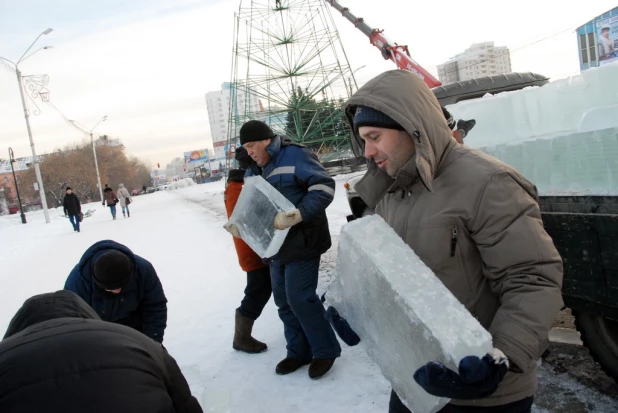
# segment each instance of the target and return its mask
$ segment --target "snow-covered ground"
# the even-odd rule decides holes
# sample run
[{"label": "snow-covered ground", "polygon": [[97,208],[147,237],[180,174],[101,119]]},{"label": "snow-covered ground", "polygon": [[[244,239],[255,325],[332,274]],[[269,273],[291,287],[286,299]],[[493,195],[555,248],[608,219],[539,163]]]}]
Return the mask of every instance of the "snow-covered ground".
[{"label": "snow-covered ground", "polygon": [[[102,239],[112,239],[124,244],[153,263],[163,284],[169,303],[168,325],[164,342],[169,351],[177,360],[190,384],[193,394],[200,399],[205,412],[271,413],[288,412],[387,412],[390,387],[378,368],[363,351],[363,344],[352,348],[342,343],[342,356],[326,376],[316,381],[310,380],[305,367],[287,376],[277,376],[273,368],[286,354],[282,325],[272,299],[255,325],[254,336],[268,344],[269,351],[254,356],[234,351],[231,346],[233,333],[234,312],[242,297],[246,279],[238,264],[231,236],[221,227],[226,220],[223,198],[224,182],[211,183],[135,197],[131,206],[132,218],[113,221],[108,209],[96,203],[83,206],[83,210],[95,210],[94,215],[83,220],[81,233],[75,233],[60,209],[50,210],[51,223],[46,225],[41,212],[27,214],[28,224],[22,226],[18,215],[0,218],[0,334],[4,331],[14,313],[29,296],[62,288],[66,278],[87,247]],[[580,385],[566,375],[558,376],[548,368],[541,368],[538,412],[616,412],[616,402]],[[323,291],[328,283],[336,262],[338,235],[349,213],[343,184],[350,175],[336,177],[337,188],[335,200],[327,211],[333,238],[333,247],[322,259],[319,291]],[[561,393],[569,395],[571,408],[565,409],[563,397],[559,403],[551,400]],[[554,403],[561,404],[560,410],[551,409]]]}]

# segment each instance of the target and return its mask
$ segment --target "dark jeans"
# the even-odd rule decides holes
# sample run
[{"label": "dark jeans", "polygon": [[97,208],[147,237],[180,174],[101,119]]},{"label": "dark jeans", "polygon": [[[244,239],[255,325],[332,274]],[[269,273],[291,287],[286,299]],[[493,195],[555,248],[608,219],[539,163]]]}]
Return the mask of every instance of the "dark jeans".
[{"label": "dark jeans", "polygon": [[[509,404],[498,406],[488,407],[466,406],[458,406],[450,404],[441,409],[438,413],[521,413],[530,413],[533,402],[533,397],[529,397]],[[403,404],[395,392],[391,390],[391,396],[389,404],[389,413],[411,413],[409,409]]]},{"label": "dark jeans", "polygon": [[79,215],[69,215],[69,219],[73,227],[76,231],[80,229]]},{"label": "dark jeans", "polygon": [[341,348],[330,324],[325,317],[325,310],[316,293],[320,256],[283,265],[280,261],[273,261],[270,266],[271,278],[274,300],[278,308],[279,315],[284,325],[284,332],[287,344],[287,357],[308,361],[314,358],[335,358],[340,356]]},{"label": "dark jeans", "polygon": [[113,217],[117,216],[116,215],[116,205],[111,205],[110,206],[109,205],[110,211]]},{"label": "dark jeans", "polygon": [[247,272],[247,283],[244,292],[245,295],[238,310],[242,316],[255,320],[260,316],[272,293],[270,273],[270,268],[267,266],[256,270]]}]

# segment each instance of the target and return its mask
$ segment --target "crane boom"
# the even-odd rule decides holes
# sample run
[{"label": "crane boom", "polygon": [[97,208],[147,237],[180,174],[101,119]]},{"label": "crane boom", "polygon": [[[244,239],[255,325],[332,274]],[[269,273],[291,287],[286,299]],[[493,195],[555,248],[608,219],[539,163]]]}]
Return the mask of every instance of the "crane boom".
[{"label": "crane boom", "polygon": [[441,82],[413,59],[411,57],[407,46],[391,42],[385,37],[382,30],[373,28],[364,22],[363,18],[354,16],[348,9],[335,0],[324,0],[338,11],[358,29],[369,38],[371,44],[378,48],[385,60],[391,59],[399,68],[411,71],[419,76],[431,88],[441,86]]}]

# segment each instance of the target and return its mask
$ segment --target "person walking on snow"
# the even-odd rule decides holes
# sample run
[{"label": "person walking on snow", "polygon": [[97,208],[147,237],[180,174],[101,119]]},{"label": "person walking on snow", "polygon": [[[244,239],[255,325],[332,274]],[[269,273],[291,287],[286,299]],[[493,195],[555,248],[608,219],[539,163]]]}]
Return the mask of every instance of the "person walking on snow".
[{"label": "person walking on snow", "polygon": [[120,204],[122,211],[123,217],[130,217],[130,213],[128,205],[133,202],[129,192],[121,182],[118,189],[117,194]]},{"label": "person walking on snow", "polygon": [[102,321],[89,305],[71,291],[58,291],[39,295],[27,299],[11,320],[0,344],[0,402],[0,411],[15,413],[84,413],[139,412],[162,413],[203,413],[199,403],[191,394],[190,388],[177,363],[164,347],[131,328]]},{"label": "person walking on snow", "polygon": [[[452,400],[441,412],[500,412],[519,413],[530,412],[537,386],[536,363],[548,346],[548,333],[562,305],[561,288],[563,273],[562,260],[542,223],[536,187],[513,168],[484,153],[456,143],[432,92],[420,78],[405,69],[384,72],[368,82],[347,101],[344,110],[353,133],[353,146],[364,149],[364,156],[370,160],[368,171],[355,188],[368,206],[384,219],[492,336],[494,348],[481,359],[475,356],[464,357],[459,364],[459,373],[431,360],[414,373],[414,380],[430,394]],[[389,407],[391,413],[409,412],[393,390]]]},{"label": "person walking on snow", "polygon": [[162,343],[167,320],[167,300],[160,281],[154,268],[150,262],[132,252],[128,247],[111,240],[104,240],[96,243],[87,249],[67,278],[64,289],[72,291],[78,295],[92,307],[102,320],[129,326],[158,342]]},{"label": "person walking on snow", "polygon": [[[340,356],[341,348],[325,314],[325,310],[316,293],[320,256],[330,248],[331,240],[325,210],[334,199],[335,183],[311,151],[285,137],[276,135],[264,122],[253,120],[244,124],[240,130],[240,142],[257,164],[257,168],[247,170],[245,177],[261,175],[283,195],[296,206],[295,210],[277,213],[273,224],[274,228],[280,230],[291,228],[278,254],[270,259],[271,282],[274,300],[284,327],[284,332],[287,343],[287,357],[276,366],[276,373],[282,375],[292,373],[303,365],[310,364],[308,374],[311,379],[320,378],[330,370],[336,358]],[[233,235],[239,236],[238,228],[228,222],[224,227]]]},{"label": "person walking on snow", "polygon": [[80,232],[80,226],[79,215],[81,212],[81,206],[80,202],[78,198],[72,191],[71,187],[67,187],[65,196],[63,202],[64,214],[68,216],[71,223],[75,232]]},{"label": "person walking on snow", "polygon": [[116,204],[118,203],[118,199],[117,194],[113,191],[114,190],[107,185],[109,184],[105,184],[105,188],[103,192],[104,198],[103,203],[104,207],[106,203],[109,208],[112,215],[114,221],[116,218]]},{"label": "person walking on snow", "polygon": [[[246,272],[247,282],[244,292],[244,297],[235,313],[235,326],[233,342],[233,349],[250,353],[259,353],[267,350],[267,345],[253,338],[251,334],[254,322],[261,314],[270,297],[272,292],[269,266],[239,237],[233,238],[240,266]],[[243,185],[245,172],[256,164],[243,147],[239,147],[235,153],[235,157],[239,164],[239,169],[231,169],[228,174],[228,178],[224,194],[224,201],[228,219],[230,218],[235,207]]]}]

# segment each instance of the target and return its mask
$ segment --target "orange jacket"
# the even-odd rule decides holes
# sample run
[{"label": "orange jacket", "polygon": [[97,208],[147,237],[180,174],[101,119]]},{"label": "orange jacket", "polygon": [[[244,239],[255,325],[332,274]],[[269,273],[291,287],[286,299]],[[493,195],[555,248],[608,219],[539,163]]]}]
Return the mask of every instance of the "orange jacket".
[{"label": "orange jacket", "polygon": [[[242,239],[233,237],[233,239],[237,253],[240,266],[246,272],[253,271],[266,266],[261,259]],[[243,184],[239,182],[228,181],[224,194],[224,201],[228,218],[230,217],[236,204],[242,188]]]}]

